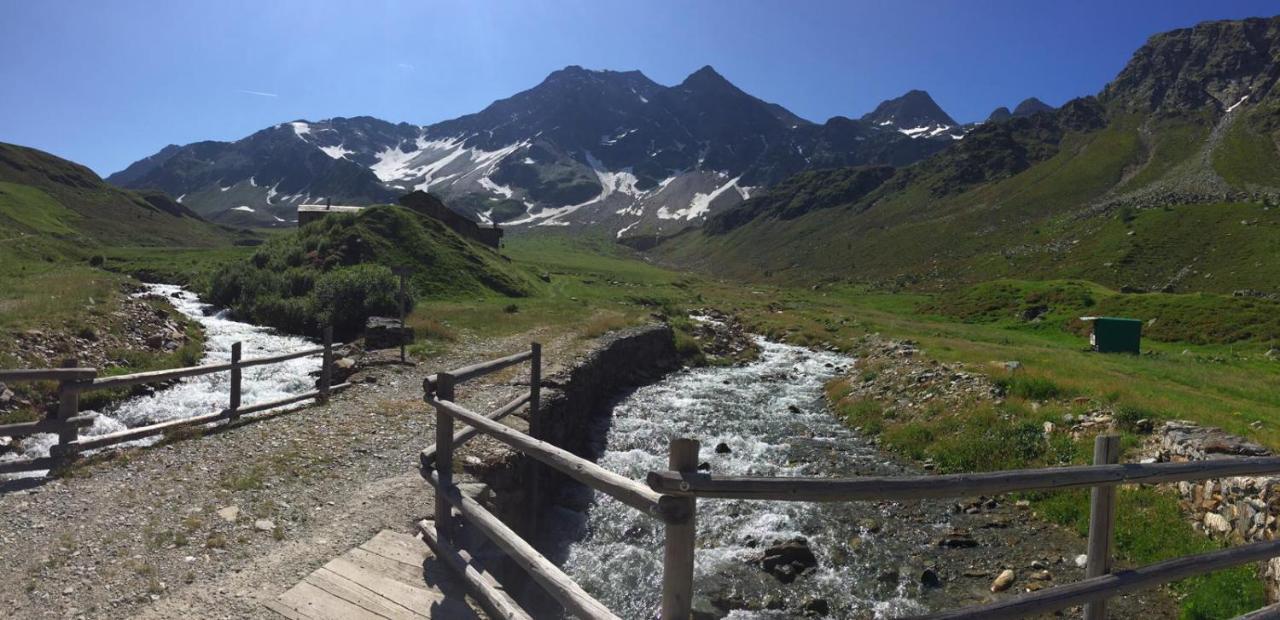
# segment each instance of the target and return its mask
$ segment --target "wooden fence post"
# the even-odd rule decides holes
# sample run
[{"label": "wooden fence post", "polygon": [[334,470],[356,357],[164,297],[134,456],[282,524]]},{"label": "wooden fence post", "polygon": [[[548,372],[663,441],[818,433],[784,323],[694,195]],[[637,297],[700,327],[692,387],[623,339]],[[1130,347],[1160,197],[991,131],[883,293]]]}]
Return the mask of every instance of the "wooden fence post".
[{"label": "wooden fence post", "polygon": [[333,331],[331,326],[326,326],[323,331],[323,344],[322,365],[319,389],[320,395],[318,400],[321,402],[327,402],[329,398],[332,377],[333,355]]},{"label": "wooden fence post", "polygon": [[230,393],[229,407],[230,411],[230,420],[235,421],[239,416],[238,411],[241,405],[242,371],[240,364],[242,357],[242,342],[234,342],[231,348]]},{"label": "wooden fence post", "polygon": [[[692,497],[680,498],[687,504],[688,519],[680,523],[668,523],[665,528],[663,587],[661,613],[661,620],[688,620],[691,614],[696,531],[696,499]],[[669,453],[669,469],[684,473],[696,473],[700,443],[695,440],[680,438],[671,441]]]},{"label": "wooden fence post", "polygon": [[399,336],[400,344],[400,361],[403,365],[407,361],[406,354],[406,343],[404,339],[405,329],[405,321],[406,307],[405,298],[406,284],[405,280],[406,272],[402,270],[398,272],[399,278],[398,304],[399,308],[399,322],[400,332]]},{"label": "wooden fence post", "polygon": [[[58,407],[55,418],[62,423],[58,428],[58,444],[50,447],[50,456],[55,458],[59,466],[67,464],[74,456],[71,451],[71,444],[78,439],[78,427],[66,422],[78,414],[80,393],[78,381],[64,379],[59,381],[58,392]],[[79,360],[75,357],[64,360],[62,368],[75,368],[79,366]]]},{"label": "wooden fence post", "polygon": [[[436,489],[435,508],[435,525],[438,536],[444,540],[452,540],[451,515],[451,505],[444,495],[452,489],[453,449],[454,422],[451,416],[442,409],[437,408],[436,417],[436,451],[435,468],[439,484]],[[436,389],[436,399],[443,401],[454,401],[455,381],[452,374],[443,372],[437,374]]]},{"label": "wooden fence post", "polygon": [[[1091,506],[1087,555],[1086,578],[1099,577],[1111,573],[1113,561],[1113,533],[1115,518],[1116,485],[1097,485],[1091,490]],[[1094,458],[1094,465],[1114,464],[1119,462],[1120,448],[1120,436],[1108,434],[1095,437]],[[1106,618],[1106,601],[1104,599],[1084,605],[1084,620],[1102,620]]]},{"label": "wooden fence post", "polygon": [[[522,536],[531,542],[537,530],[539,518],[538,500],[541,496],[541,478],[543,470],[536,458],[525,456],[525,470],[527,498],[525,505],[529,508],[524,517]],[[540,422],[536,422],[540,406],[540,392],[542,372],[541,351],[541,344],[533,341],[531,349],[529,385],[529,408],[530,432]]]}]

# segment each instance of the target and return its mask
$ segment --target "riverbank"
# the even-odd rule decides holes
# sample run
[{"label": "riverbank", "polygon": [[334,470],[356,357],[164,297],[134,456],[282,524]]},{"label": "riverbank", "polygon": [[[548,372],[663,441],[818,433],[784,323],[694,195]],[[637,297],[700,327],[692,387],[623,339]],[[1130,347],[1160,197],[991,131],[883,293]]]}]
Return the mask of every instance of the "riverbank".
[{"label": "riverbank", "polygon": [[[71,314],[56,312],[37,320],[33,319],[11,323],[10,338],[0,339],[0,368],[49,368],[61,366],[65,360],[73,358],[82,366],[98,368],[104,376],[109,375],[194,365],[202,359],[205,351],[205,333],[200,324],[180,311],[169,296],[149,292],[146,286],[114,279],[103,274],[103,287],[98,296],[87,299],[81,309]],[[0,384],[0,424],[35,420],[43,417],[46,410],[56,405],[56,384],[48,382]],[[152,389],[156,386],[141,386],[137,389],[125,389],[87,393],[81,403],[85,409],[99,409]]]},{"label": "riverbank", "polygon": [[[1018,360],[994,362],[980,368],[934,360],[917,344],[870,336],[856,348],[859,362],[851,375],[828,382],[825,392],[840,419],[891,452],[914,461],[931,470],[947,473],[1083,464],[1091,463],[1092,439],[1101,432],[1120,432],[1126,450],[1122,461],[1146,457],[1140,449],[1156,426],[1157,418],[1151,412],[1071,390],[1042,375],[1029,373]],[[1121,565],[1136,566],[1219,548],[1225,543],[1211,539],[1194,526],[1198,516],[1185,510],[1180,497],[1169,488],[1123,485],[1118,491],[1115,554]],[[1246,566],[1188,579],[1163,588],[1178,599],[1182,618],[1223,618],[1250,611],[1266,604],[1260,567]],[[1004,501],[1022,501],[1034,516],[1076,532],[1082,541],[1087,532],[1088,491],[1022,494]]]}]

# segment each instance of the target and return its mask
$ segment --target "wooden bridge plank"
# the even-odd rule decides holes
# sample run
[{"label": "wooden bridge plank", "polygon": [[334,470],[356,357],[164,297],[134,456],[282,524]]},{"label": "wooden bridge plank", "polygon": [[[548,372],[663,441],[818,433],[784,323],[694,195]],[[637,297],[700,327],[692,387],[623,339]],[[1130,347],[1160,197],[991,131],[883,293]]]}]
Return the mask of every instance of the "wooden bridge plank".
[{"label": "wooden bridge plank", "polygon": [[425,543],[415,537],[383,530],[373,538],[359,546],[359,548],[382,556],[388,559],[395,560],[417,568],[421,567],[429,555],[430,550]]},{"label": "wooden bridge plank", "polygon": [[271,607],[274,611],[281,612],[280,607],[284,607],[291,613],[283,613],[286,617],[298,620],[387,620],[386,618],[331,594],[305,580],[289,590],[276,601],[277,605]]},{"label": "wooden bridge plank", "polygon": [[[306,578],[306,582],[336,597],[356,605],[370,612],[391,620],[431,620],[423,613],[418,613],[394,599],[388,598],[367,588],[362,585],[326,568],[323,568],[314,572]],[[420,608],[425,612],[430,606]]]},{"label": "wooden bridge plank", "polygon": [[[442,568],[425,568],[435,564],[425,543],[412,536],[384,530],[372,539],[325,564],[278,598],[266,604],[266,608],[289,620],[419,620],[442,619],[476,620],[476,616],[461,593],[461,588],[447,586],[457,581]],[[436,584],[444,586],[443,593]]]},{"label": "wooden bridge plank", "polygon": [[422,567],[410,565],[389,559],[358,547],[350,550],[346,554],[330,561],[325,567],[338,573],[337,564],[353,564],[361,570],[395,580],[401,583],[421,586],[425,584]]},{"label": "wooden bridge plank", "polygon": [[415,587],[378,570],[370,570],[369,565],[340,558],[325,565],[325,570],[329,570],[372,592],[409,610],[428,610],[444,598],[444,594],[426,589],[426,583],[419,580],[421,587]]}]

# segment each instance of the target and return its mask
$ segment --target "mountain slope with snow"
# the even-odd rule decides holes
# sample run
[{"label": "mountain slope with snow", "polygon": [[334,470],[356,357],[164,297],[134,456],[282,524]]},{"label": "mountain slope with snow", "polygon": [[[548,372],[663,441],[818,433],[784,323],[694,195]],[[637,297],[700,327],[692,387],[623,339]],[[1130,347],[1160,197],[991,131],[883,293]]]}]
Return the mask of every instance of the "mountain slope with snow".
[{"label": "mountain slope with snow", "polygon": [[107,179],[125,187],[161,189],[181,198],[182,203],[215,220],[253,220],[262,225],[292,224],[298,204],[331,200],[335,205],[386,202],[408,191],[425,190],[443,197],[451,207],[481,222],[500,222],[510,226],[594,226],[621,235],[668,233],[693,224],[803,170],[856,165],[907,165],[943,148],[965,132],[923,92],[918,90],[886,103],[864,119],[836,117],[818,125],[742,91],[710,67],[701,68],[673,87],[659,85],[637,71],[595,71],[572,66],[551,73],[538,85],[490,105],[476,113],[430,125],[395,124],[370,117],[286,122],[234,142],[204,142],[168,147]]}]

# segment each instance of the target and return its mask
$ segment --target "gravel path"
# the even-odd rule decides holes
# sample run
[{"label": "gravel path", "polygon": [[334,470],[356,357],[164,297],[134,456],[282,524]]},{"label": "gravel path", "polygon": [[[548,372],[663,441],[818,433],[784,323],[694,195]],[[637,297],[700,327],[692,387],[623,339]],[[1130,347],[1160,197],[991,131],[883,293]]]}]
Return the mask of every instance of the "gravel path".
[{"label": "gravel path", "polygon": [[[433,495],[417,474],[417,452],[434,441],[434,417],[422,401],[421,380],[426,374],[522,350],[530,340],[543,339],[549,373],[588,343],[571,336],[552,336],[537,331],[511,338],[460,341],[451,352],[411,368],[389,363],[391,355],[369,355],[367,367],[350,379],[357,384],[325,405],[249,421],[161,446],[117,452],[113,458],[91,461],[63,478],[36,483],[14,481],[0,485],[0,565],[7,575],[0,582],[0,617],[27,618],[272,618],[260,604],[277,596],[316,568],[386,528],[412,534],[416,521],[431,513]],[[488,379],[497,389],[480,389],[484,380],[460,388],[458,400],[483,411],[516,396],[514,368]],[[494,449],[490,439],[478,438],[459,457]]]}]

